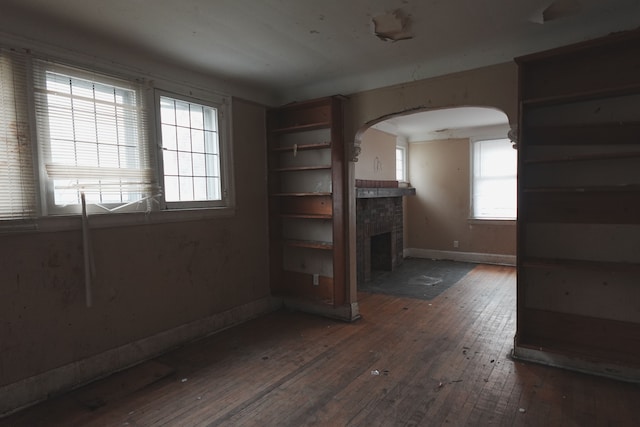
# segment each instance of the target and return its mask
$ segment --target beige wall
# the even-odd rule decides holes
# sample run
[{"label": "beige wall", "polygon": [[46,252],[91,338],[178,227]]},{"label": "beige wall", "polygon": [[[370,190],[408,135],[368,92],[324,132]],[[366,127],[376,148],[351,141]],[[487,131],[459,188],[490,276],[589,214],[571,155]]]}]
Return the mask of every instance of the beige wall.
[{"label": "beige wall", "polygon": [[367,180],[396,180],[396,161],[395,156],[396,136],[371,128],[362,134],[361,147],[362,151],[355,166],[355,178]]},{"label": "beige wall", "polygon": [[[497,222],[483,223],[479,221],[470,221],[470,139],[454,139],[410,144],[410,183],[416,188],[416,197],[407,197],[406,227],[409,240],[405,244],[406,248],[489,254],[516,255],[515,222],[511,221],[501,225]],[[459,247],[454,249],[453,240],[459,241]]]},{"label": "beige wall", "polygon": [[92,230],[95,259],[94,305],[91,309],[85,306],[81,231],[49,232],[34,232],[0,236],[0,311],[3,320],[0,324],[0,387],[191,322],[197,321],[268,296],[267,210],[264,107],[235,99],[233,105],[233,124],[237,212],[230,218]]},{"label": "beige wall", "polygon": [[398,85],[351,94],[345,110],[345,127],[347,142],[351,139],[359,140],[358,132],[362,132],[372,124],[381,121],[390,116],[418,111],[465,106],[491,107],[505,112],[512,124],[517,124],[517,68],[514,62],[500,64],[424,80],[420,80]]},{"label": "beige wall", "polygon": [[[358,157],[362,137],[371,125],[390,117],[420,111],[466,106],[472,106],[496,108],[507,115],[512,126],[517,124],[517,66],[512,62],[472,70],[358,93],[350,95],[345,112],[345,133],[347,142],[352,144],[348,156]],[[409,182],[420,191],[417,197],[406,197],[407,211],[412,214],[407,219],[405,246],[409,248],[416,244],[416,249],[453,250],[452,240],[460,240],[458,251],[515,255],[515,226],[510,227],[469,224],[467,220],[469,201],[458,193],[455,201],[451,202],[453,211],[449,213],[429,211],[425,194],[412,168],[414,161],[421,161],[419,152],[414,160],[413,144],[409,151]],[[351,218],[350,237],[352,244],[350,258],[355,260],[355,219]],[[465,163],[468,169],[468,149],[464,154],[456,155],[447,161]],[[424,218],[440,216],[444,222],[437,225],[433,222],[427,225]],[[464,211],[464,218],[459,215],[454,225],[446,214],[455,215]],[[355,271],[351,275],[352,284],[351,289],[355,294]],[[354,183],[356,167],[352,168],[350,180]],[[444,181],[445,188],[453,184]],[[437,231],[428,237],[430,230]],[[467,170],[466,187],[469,185]],[[354,261],[351,270],[355,270]],[[352,189],[351,198],[355,197]],[[438,226],[447,227],[441,230]]]}]

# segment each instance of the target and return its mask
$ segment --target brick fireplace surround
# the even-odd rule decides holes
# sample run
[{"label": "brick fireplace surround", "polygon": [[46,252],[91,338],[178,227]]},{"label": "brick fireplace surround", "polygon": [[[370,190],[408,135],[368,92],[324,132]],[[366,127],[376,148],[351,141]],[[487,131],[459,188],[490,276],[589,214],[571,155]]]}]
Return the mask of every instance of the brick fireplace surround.
[{"label": "brick fireplace surround", "polygon": [[370,280],[372,271],[379,270],[391,271],[401,264],[403,259],[403,196],[415,195],[415,188],[398,188],[398,181],[362,181],[356,180],[356,240],[357,262],[357,283],[364,283]]}]

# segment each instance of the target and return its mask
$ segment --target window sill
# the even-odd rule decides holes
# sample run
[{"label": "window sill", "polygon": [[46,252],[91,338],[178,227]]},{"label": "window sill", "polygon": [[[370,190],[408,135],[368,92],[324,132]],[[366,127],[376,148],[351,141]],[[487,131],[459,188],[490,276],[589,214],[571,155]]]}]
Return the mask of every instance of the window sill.
[{"label": "window sill", "polygon": [[[145,212],[139,212],[89,215],[88,220],[90,228],[94,229],[168,223],[196,221],[210,219],[229,218],[235,216],[235,207],[219,208],[188,209]],[[40,217],[31,219],[9,220],[0,221],[0,234],[9,234],[33,232],[54,232],[78,230],[82,229],[82,219],[80,215],[61,215],[57,216]]]},{"label": "window sill", "polygon": [[472,225],[487,225],[510,226],[516,226],[516,219],[492,219],[486,218],[488,219],[478,218],[470,218],[466,221]]}]

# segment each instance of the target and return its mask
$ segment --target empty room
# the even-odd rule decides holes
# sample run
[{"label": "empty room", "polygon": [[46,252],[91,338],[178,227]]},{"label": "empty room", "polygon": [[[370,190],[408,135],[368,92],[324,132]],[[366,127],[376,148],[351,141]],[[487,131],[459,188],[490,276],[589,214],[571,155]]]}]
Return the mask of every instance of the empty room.
[{"label": "empty room", "polygon": [[534,0],[528,1],[340,0],[3,0],[0,6],[0,426],[314,426],[469,425],[633,426],[640,425],[640,166],[640,0]]}]

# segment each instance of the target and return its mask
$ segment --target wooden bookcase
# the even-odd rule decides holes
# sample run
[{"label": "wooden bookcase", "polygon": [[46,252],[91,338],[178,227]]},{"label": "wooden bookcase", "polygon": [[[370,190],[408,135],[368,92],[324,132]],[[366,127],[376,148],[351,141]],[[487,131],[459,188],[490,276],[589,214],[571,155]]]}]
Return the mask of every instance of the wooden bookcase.
[{"label": "wooden bookcase", "polygon": [[333,307],[344,305],[346,296],[346,254],[347,248],[345,198],[345,161],[343,137],[342,100],[338,96],[291,104],[269,110],[267,119],[268,133],[270,236],[270,282],[273,295],[299,299],[316,304]]},{"label": "wooden bookcase", "polygon": [[543,359],[553,360],[555,354],[566,360],[584,360],[590,363],[640,368],[640,31],[611,35],[601,39],[518,58],[520,90],[518,209],[518,314],[515,354],[526,354],[528,350],[546,354]]}]

